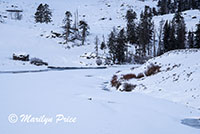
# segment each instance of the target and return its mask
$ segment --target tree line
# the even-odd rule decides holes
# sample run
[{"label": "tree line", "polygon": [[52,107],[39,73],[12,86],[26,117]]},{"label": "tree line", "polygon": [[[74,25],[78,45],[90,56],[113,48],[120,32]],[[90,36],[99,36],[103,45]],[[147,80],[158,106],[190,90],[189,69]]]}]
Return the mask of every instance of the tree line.
[{"label": "tree line", "polygon": [[135,55],[142,58],[156,56],[160,55],[171,50],[179,49],[192,48],[200,48],[200,23],[196,25],[196,30],[187,32],[185,23],[184,18],[180,12],[176,12],[172,20],[173,21],[167,21],[161,20],[160,25],[158,30],[156,29],[152,18],[154,14],[152,9],[146,5],[145,8],[141,13],[139,22],[137,22],[137,14],[131,9],[128,10],[125,17],[127,22],[126,28],[124,28],[118,31],[114,28],[109,35],[107,44],[109,51],[109,57],[114,64],[119,63],[119,64],[127,62],[128,56],[128,44],[135,46]]},{"label": "tree line", "polygon": [[[80,40],[82,45],[84,45],[86,38],[89,34],[89,26],[86,21],[82,20],[79,21],[78,18],[78,11],[74,16],[74,24],[72,24],[73,20],[72,21],[72,16],[73,16],[71,12],[70,11],[66,11],[65,14],[65,16],[63,20],[63,24],[62,29],[63,27],[63,32],[62,36],[65,40],[65,43],[70,42],[72,42],[76,40]],[[34,18],[36,23],[48,23],[52,22],[52,12],[49,8],[49,5],[47,4],[40,4],[37,8]]]},{"label": "tree line", "polygon": [[159,0],[157,5],[158,7],[158,13],[162,15],[165,14],[173,13],[178,12],[180,12],[192,9],[200,9],[200,1],[198,0]]},{"label": "tree line", "polygon": [[[181,13],[177,10],[172,20],[173,21],[165,21],[161,20],[160,23],[159,29],[156,29],[152,18],[156,13],[155,9],[148,6],[145,6],[144,10],[140,14],[139,21],[138,21],[136,12],[134,12],[132,8],[128,10],[125,17],[127,22],[126,27],[119,30],[114,27],[108,36],[108,39],[106,43],[104,36],[103,41],[100,45],[100,49],[103,50],[108,49],[107,59],[111,61],[115,64],[120,64],[124,63],[129,62],[133,55],[130,54],[128,50],[129,45],[135,46],[135,51],[134,55],[143,59],[147,57],[157,56],[162,54],[171,50],[179,49],[192,48],[200,48],[200,23],[196,25],[196,30],[187,32],[184,18]],[[63,20],[63,32],[62,36],[65,40],[65,42],[72,42],[75,40],[80,40],[82,45],[84,45],[86,38],[89,33],[89,27],[87,23],[83,20],[79,21],[78,18],[78,13],[74,13],[74,21],[72,18],[73,16],[71,12],[65,11],[65,16]],[[52,13],[47,4],[40,4],[37,9],[35,15],[35,19],[36,23],[51,23]],[[95,39],[95,50],[98,56],[99,40],[97,36]]]}]

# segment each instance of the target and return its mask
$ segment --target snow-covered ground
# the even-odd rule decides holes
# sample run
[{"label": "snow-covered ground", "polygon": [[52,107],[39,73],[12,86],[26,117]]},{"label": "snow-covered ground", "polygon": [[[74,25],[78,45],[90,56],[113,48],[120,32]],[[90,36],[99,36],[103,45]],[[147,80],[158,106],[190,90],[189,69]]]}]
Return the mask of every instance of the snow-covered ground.
[{"label": "snow-covered ground", "polygon": [[[146,4],[154,8],[158,2],[152,0],[148,0],[144,2],[137,0],[45,0],[38,1],[28,0],[0,0],[0,14],[9,18],[4,18],[4,23],[0,23],[0,109],[0,133],[4,134],[19,133],[26,134],[56,133],[89,134],[131,134],[135,133],[144,134],[167,134],[171,133],[190,134],[199,134],[199,129],[183,125],[181,122],[184,118],[199,117],[199,113],[200,103],[198,102],[200,93],[199,90],[199,60],[200,52],[195,50],[191,52],[187,51],[169,53],[148,62],[156,62],[162,66],[161,70],[172,69],[165,72],[163,71],[153,76],[144,79],[128,81],[131,83],[143,84],[144,86],[137,86],[135,90],[129,93],[119,92],[109,87],[111,78],[117,71],[122,70],[118,75],[143,71],[146,64],[141,66],[132,65],[116,66],[100,70],[76,70],[54,71],[35,73],[27,73],[19,74],[1,73],[6,71],[29,70],[46,70],[46,66],[36,67],[28,62],[16,61],[11,60],[13,53],[26,53],[30,55],[30,58],[39,58],[53,66],[69,67],[92,66],[96,66],[95,59],[87,59],[82,56],[94,53],[94,39],[97,34],[102,42],[103,34],[106,38],[113,26],[121,28],[126,25],[124,17],[127,9],[132,8],[139,14]],[[90,27],[90,35],[87,39],[87,45],[79,47],[70,45],[70,50],[66,44],[59,44],[64,39],[58,39],[46,38],[50,35],[51,31],[62,32],[62,21],[64,17],[64,13],[69,10],[74,14],[78,9],[79,15],[79,19],[87,21]],[[53,22],[49,24],[35,24],[33,16],[39,3],[48,3],[53,12]],[[34,117],[39,117],[43,115],[54,118],[54,122],[46,125],[42,123],[34,123],[20,122],[20,117],[17,123],[13,124],[8,121],[8,117],[11,113],[15,113],[19,118],[21,114],[28,114]],[[195,25],[200,18],[200,12],[196,10],[183,12],[188,29],[195,29]],[[4,10],[13,8],[12,5],[23,10],[23,18],[21,21],[11,20],[8,13]],[[77,118],[76,123],[55,123],[55,115],[60,114]],[[158,28],[160,19],[170,19],[174,16],[171,14],[167,15],[154,17],[156,28]],[[139,67],[134,70],[129,69],[134,67]],[[147,89],[143,90],[146,85]]]},{"label": "snow-covered ground", "polygon": [[[113,91],[109,91],[103,90],[105,86],[104,82],[109,81],[112,74],[119,69],[123,69],[131,68],[129,67],[125,67],[111,68],[104,70],[96,70],[84,71],[80,70],[72,71],[34,73],[24,74],[0,74],[1,85],[0,104],[1,108],[0,115],[1,122],[0,123],[0,133],[6,134],[17,133],[41,134],[46,133],[52,134],[59,133],[71,133],[80,134],[84,133],[91,134],[120,134],[124,133],[129,134],[135,133],[146,134],[167,134],[172,133],[191,134],[199,134],[199,129],[186,126],[181,124],[181,120],[187,117],[195,117],[199,115],[199,111],[187,107],[183,105],[160,99],[155,98],[138,93],[133,92],[131,93],[124,93]],[[32,117],[39,117],[43,115],[47,117],[53,117],[54,121],[45,125],[42,123],[33,123],[21,122],[21,118],[14,124],[8,123],[8,117],[11,113],[15,113],[18,116],[25,114],[32,115]],[[76,123],[63,123],[63,121],[56,123],[56,118],[54,117],[58,114],[62,114],[66,117],[70,116],[72,117],[76,117]]]}]

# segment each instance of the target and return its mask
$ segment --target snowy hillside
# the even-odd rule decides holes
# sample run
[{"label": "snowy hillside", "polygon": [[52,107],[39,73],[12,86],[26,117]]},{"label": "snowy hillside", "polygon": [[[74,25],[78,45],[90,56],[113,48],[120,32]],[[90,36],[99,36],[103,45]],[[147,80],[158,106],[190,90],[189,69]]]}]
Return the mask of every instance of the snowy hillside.
[{"label": "snowy hillside", "polygon": [[[30,54],[31,57],[37,57],[42,59],[47,62],[51,65],[58,66],[75,66],[96,65],[95,60],[89,60],[79,57],[86,53],[90,53],[94,52],[94,39],[97,34],[100,38],[104,35],[107,36],[113,26],[119,26],[123,27],[125,25],[125,21],[123,17],[129,5],[136,4],[136,9],[139,13],[143,9],[144,5],[142,1],[107,1],[91,0],[83,1],[79,0],[67,1],[63,0],[55,1],[48,0],[40,1],[43,3],[48,3],[53,12],[53,22],[47,25],[45,24],[36,24],[33,17],[37,7],[41,3],[39,2],[26,1],[17,0],[11,0],[7,1],[0,1],[0,11],[2,16],[8,17],[4,19],[4,23],[0,24],[1,32],[0,34],[1,38],[0,47],[1,45],[1,51],[0,56],[1,60],[0,65],[1,70],[22,70],[28,68],[36,68],[26,63],[15,62],[11,60],[13,53],[25,53]],[[79,18],[87,21],[90,27],[90,36],[88,37],[87,44],[90,44],[79,48],[78,47],[68,50],[66,45],[58,44],[64,39],[51,39],[46,37],[50,35],[51,31],[62,32],[62,22],[64,18],[64,13],[69,10],[74,14],[77,10],[79,13]],[[10,18],[10,14],[5,11],[5,10],[14,8],[23,10],[23,17],[21,21],[11,20]],[[148,5],[150,1],[144,3]],[[105,18],[105,21],[100,19]],[[11,7],[14,5],[16,7]],[[150,4],[155,5],[155,1],[154,4]],[[22,65],[25,64],[26,66]]]},{"label": "snowy hillside", "polygon": [[[200,104],[199,99],[200,95],[200,91],[199,86],[200,88],[199,79],[200,71],[199,67],[200,65],[200,61],[198,57],[200,56],[200,51],[196,49],[189,50],[180,50],[172,51],[160,56],[150,60],[148,62],[141,66],[127,70],[124,70],[116,74],[118,77],[118,81],[122,83],[118,90],[124,90],[125,83],[129,83],[137,86],[133,90],[133,92],[145,93],[149,95],[169,100],[175,102],[181,103],[188,106],[192,107],[196,109],[200,109]],[[153,64],[160,67],[158,72],[149,76],[145,75],[147,71]],[[122,79],[127,75],[133,74],[137,76],[142,73],[145,76],[141,78],[137,78],[131,77],[127,79]]]},{"label": "snowy hillside", "polygon": [[[106,38],[108,34],[112,28],[114,26],[120,29],[126,25],[124,16],[127,10],[131,8],[137,12],[139,19],[139,13],[143,10],[145,5],[152,7],[156,7],[157,2],[150,0],[144,2],[136,0],[89,0],[85,1],[77,0],[69,1],[62,0],[56,1],[48,0],[44,0],[40,2],[33,1],[11,0],[6,1],[0,0],[0,12],[2,16],[7,17],[3,19],[5,23],[0,23],[0,27],[2,32],[0,34],[1,38],[0,47],[1,50],[0,55],[0,66],[1,70],[23,69],[30,68],[36,68],[28,63],[24,63],[16,62],[11,60],[13,53],[25,53],[30,54],[30,57],[35,57],[40,58],[49,63],[49,65],[56,66],[92,66],[96,65],[95,59],[91,60],[86,59],[83,57],[86,53],[90,54],[94,53],[94,39],[97,34],[102,42],[102,39],[103,34]],[[84,20],[88,22],[90,29],[90,35],[87,39],[87,45],[82,47],[76,47],[74,48],[70,45],[60,44],[63,39],[58,38],[54,39],[50,38],[51,31],[62,32],[62,21],[64,17],[64,13],[69,10],[74,14],[78,10],[80,20]],[[41,3],[48,3],[53,12],[53,22],[49,24],[36,24],[33,17],[37,7]],[[196,29],[195,24],[198,23],[198,19],[200,19],[200,14],[198,10],[194,11],[187,11],[184,14],[188,28]],[[23,14],[22,20],[18,21],[10,19],[10,14],[5,11],[9,9],[18,9],[23,10],[22,16]],[[157,28],[159,27],[159,21],[162,19],[170,19],[173,15],[166,15],[162,16],[157,16],[153,18]],[[195,14],[196,18],[192,20],[193,14]],[[69,45],[71,49],[67,49]]]}]

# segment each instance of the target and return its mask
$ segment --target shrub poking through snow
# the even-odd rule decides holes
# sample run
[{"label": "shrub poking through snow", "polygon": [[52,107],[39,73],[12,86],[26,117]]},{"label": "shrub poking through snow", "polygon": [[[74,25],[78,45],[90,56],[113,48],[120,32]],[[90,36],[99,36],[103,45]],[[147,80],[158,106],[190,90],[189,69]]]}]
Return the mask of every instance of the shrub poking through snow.
[{"label": "shrub poking through snow", "polygon": [[48,64],[49,63],[45,62],[42,60],[38,58],[32,58],[30,61],[30,63],[36,65],[36,66],[40,66],[44,65],[47,66]]},{"label": "shrub poking through snow", "polygon": [[[144,71],[138,72],[138,74],[137,75],[133,73],[126,74],[122,75],[121,74],[119,75],[114,75],[112,78],[111,82],[111,86],[116,88],[117,90],[122,91],[130,92],[135,89],[137,85],[128,83],[126,82],[132,79],[137,79],[135,80],[139,79],[153,75],[159,73],[160,71],[161,66],[153,64],[148,65],[150,66],[145,66]],[[118,78],[119,76],[119,80]]]},{"label": "shrub poking through snow", "polygon": [[138,80],[139,79],[144,77],[144,74],[143,73],[139,73],[137,76]]},{"label": "shrub poking through snow", "polygon": [[112,78],[111,82],[111,86],[114,87],[116,87],[118,89],[121,84],[118,80],[118,78],[115,74]]},{"label": "shrub poking through snow", "polygon": [[129,80],[137,77],[136,76],[135,74],[125,74],[127,75],[123,75],[123,79],[125,80]]},{"label": "shrub poking through snow", "polygon": [[148,76],[154,75],[155,74],[161,71],[160,70],[161,67],[157,65],[151,64],[152,65],[148,66],[146,72],[145,70],[145,75]]},{"label": "shrub poking through snow", "polygon": [[103,64],[101,63],[103,63],[101,59],[97,59],[96,62],[96,64],[99,66]]},{"label": "shrub poking through snow", "polygon": [[29,61],[29,55],[27,54],[15,54],[14,52],[13,56],[13,60],[27,61]]},{"label": "shrub poking through snow", "polygon": [[136,85],[133,85],[128,83],[124,83],[123,86],[122,92],[123,91],[130,92],[135,89]]}]

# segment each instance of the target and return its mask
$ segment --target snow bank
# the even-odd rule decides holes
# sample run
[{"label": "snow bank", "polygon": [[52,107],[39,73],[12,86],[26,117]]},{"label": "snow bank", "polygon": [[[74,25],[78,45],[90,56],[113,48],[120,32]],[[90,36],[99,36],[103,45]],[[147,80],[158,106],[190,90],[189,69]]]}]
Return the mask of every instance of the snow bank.
[{"label": "snow bank", "polygon": [[[136,88],[134,88],[134,92],[139,92],[144,93],[158,97],[181,103],[190,106],[200,109],[200,101],[199,103],[200,95],[200,82],[199,84],[200,78],[200,59],[197,57],[200,57],[200,50],[195,49],[192,49],[188,50],[179,50],[173,51],[166,53],[163,55],[150,60],[148,62],[141,66],[137,68],[133,68],[129,70],[125,70],[121,72],[116,73],[118,80],[121,84],[119,88],[117,89],[119,89],[123,88],[123,84],[130,83],[128,84],[136,85]],[[131,74],[135,74],[136,76],[140,73],[145,71],[150,64],[154,64],[160,66],[160,70],[159,72],[155,74],[150,76],[146,76],[144,72],[144,77],[143,77],[139,79],[134,78],[130,79],[122,79],[124,75]]]}]

